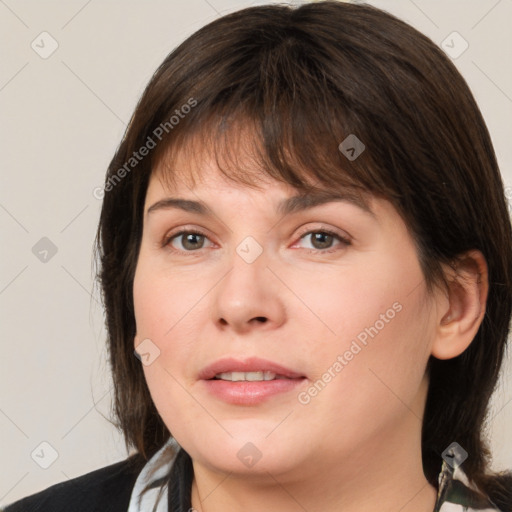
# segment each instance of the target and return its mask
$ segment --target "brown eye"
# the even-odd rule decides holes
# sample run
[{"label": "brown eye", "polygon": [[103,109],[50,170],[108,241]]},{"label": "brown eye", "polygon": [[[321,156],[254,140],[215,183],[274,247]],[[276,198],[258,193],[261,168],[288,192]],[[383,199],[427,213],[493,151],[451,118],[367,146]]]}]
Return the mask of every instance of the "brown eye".
[{"label": "brown eye", "polygon": [[[171,246],[173,250],[185,252],[191,252],[203,248],[207,237],[201,233],[193,231],[182,231],[167,238],[163,245],[166,246]],[[179,240],[179,243],[175,242]]]},{"label": "brown eye", "polygon": [[313,246],[317,249],[323,249],[330,248],[332,244],[334,239],[333,235],[323,232],[316,232],[312,234],[311,241]]},{"label": "brown eye", "polygon": [[326,230],[317,230],[315,231],[310,231],[301,236],[300,240],[303,240],[309,238],[313,250],[324,251],[333,248],[333,245],[336,240],[341,243],[342,246],[350,245],[350,241],[336,233]]}]

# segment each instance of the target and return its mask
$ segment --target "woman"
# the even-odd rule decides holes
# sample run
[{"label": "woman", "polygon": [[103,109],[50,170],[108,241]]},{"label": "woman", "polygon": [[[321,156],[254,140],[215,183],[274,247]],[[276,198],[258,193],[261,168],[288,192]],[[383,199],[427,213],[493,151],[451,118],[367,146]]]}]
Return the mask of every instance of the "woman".
[{"label": "woman", "polygon": [[512,510],[512,475],[490,475],[483,423],[503,358],[512,308],[512,233],[501,178],[487,128],[467,84],[437,45],[405,23],[372,6],[322,2],[299,7],[265,6],[246,9],[217,19],[191,36],[167,57],[148,84],[107,173],[97,243],[115,393],[115,412],[129,448],[137,449],[127,460],[57,486],[12,505],[6,511],[35,510],[223,511],[228,510],[387,511]]}]

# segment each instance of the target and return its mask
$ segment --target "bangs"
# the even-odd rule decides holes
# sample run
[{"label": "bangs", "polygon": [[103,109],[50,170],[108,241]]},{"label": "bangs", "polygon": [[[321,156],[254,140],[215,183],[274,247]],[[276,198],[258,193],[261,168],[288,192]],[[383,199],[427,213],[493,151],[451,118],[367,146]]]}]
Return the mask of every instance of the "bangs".
[{"label": "bangs", "polygon": [[229,103],[218,112],[208,111],[204,118],[196,116],[192,122],[182,122],[176,131],[156,148],[152,158],[151,173],[157,173],[163,184],[172,190],[180,180],[192,188],[204,177],[207,163],[213,163],[222,175],[235,184],[256,188],[273,180],[290,185],[302,193],[339,192],[358,201],[369,209],[370,196],[378,196],[388,199],[391,194],[385,195],[379,172],[372,172],[369,156],[363,158],[364,150],[358,157],[359,162],[349,160],[338,147],[344,139],[343,127],[339,126],[335,130],[325,126],[328,119],[316,119],[304,112],[304,123],[293,122],[295,112],[290,111],[283,119],[275,113],[271,118],[257,115],[258,107],[252,112]]}]

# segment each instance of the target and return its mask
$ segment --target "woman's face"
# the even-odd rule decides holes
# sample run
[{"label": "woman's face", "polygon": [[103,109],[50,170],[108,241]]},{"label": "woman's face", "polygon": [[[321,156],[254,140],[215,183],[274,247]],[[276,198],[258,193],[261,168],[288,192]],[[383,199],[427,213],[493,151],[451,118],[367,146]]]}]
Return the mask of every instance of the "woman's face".
[{"label": "woman's face", "polygon": [[[334,467],[341,476],[344,460],[352,473],[374,461],[396,457],[413,446],[420,450],[421,421],[427,387],[425,371],[433,338],[435,310],[427,292],[413,241],[398,213],[387,201],[371,199],[371,213],[351,201],[331,199],[327,202],[289,201],[299,193],[292,187],[269,179],[258,189],[228,181],[206,157],[201,163],[202,178],[194,187],[182,180],[171,188],[164,187],[157,168],[150,179],[144,210],[144,229],[133,289],[137,332],[135,345],[142,354],[145,375],[152,398],[166,426],[197,464],[215,471],[290,476],[320,475]],[[189,160],[178,157],[175,168],[186,171]],[[201,233],[180,235],[180,231]]]}]

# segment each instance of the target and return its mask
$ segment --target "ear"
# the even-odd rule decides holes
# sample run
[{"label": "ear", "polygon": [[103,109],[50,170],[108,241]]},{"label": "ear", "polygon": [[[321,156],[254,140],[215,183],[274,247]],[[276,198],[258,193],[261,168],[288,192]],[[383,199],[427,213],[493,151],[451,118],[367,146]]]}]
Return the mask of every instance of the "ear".
[{"label": "ear", "polygon": [[439,359],[448,359],[456,357],[466,350],[475,337],[485,315],[488,292],[488,270],[485,258],[479,250],[472,250],[461,255],[457,260],[455,268],[450,268],[446,274],[449,285],[447,298],[445,294],[443,300],[438,303],[438,314],[436,320],[436,335],[432,347],[432,355]]}]

